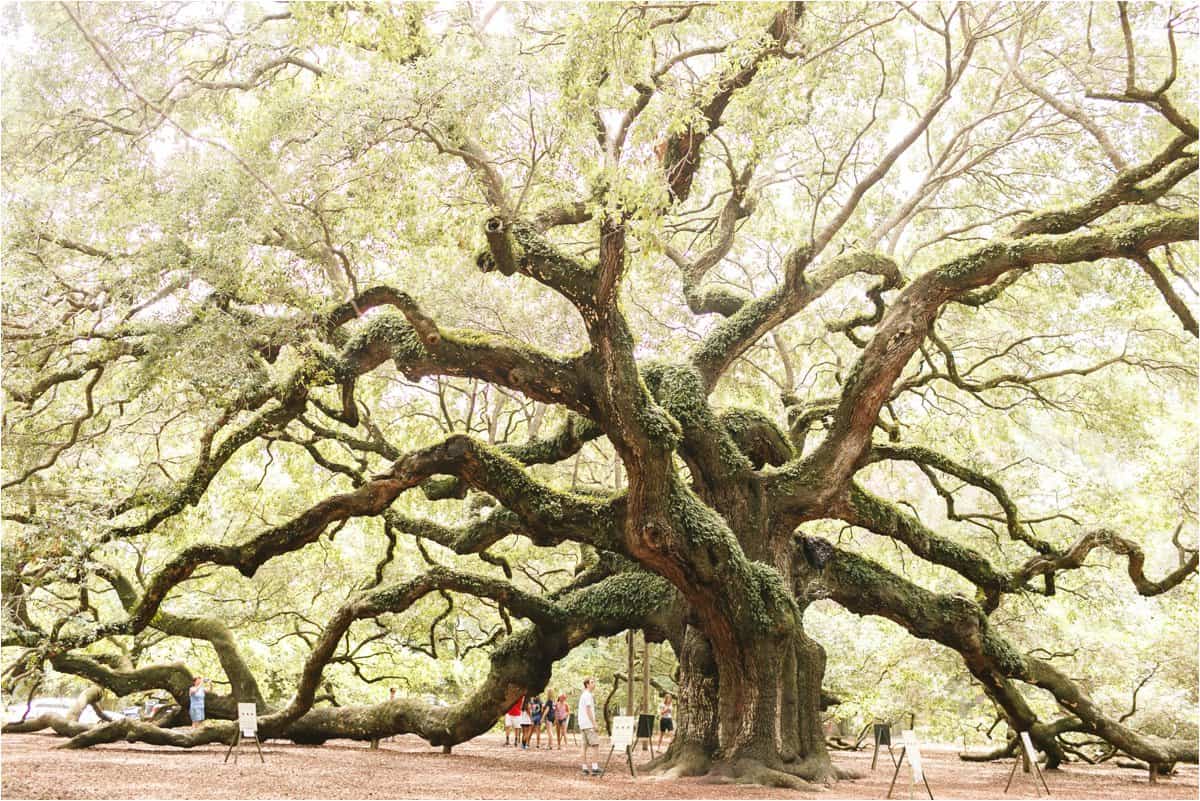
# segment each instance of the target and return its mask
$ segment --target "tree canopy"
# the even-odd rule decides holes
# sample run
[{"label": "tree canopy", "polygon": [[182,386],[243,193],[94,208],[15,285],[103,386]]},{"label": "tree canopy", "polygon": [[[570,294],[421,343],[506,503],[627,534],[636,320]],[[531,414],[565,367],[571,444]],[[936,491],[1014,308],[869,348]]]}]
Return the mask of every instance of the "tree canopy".
[{"label": "tree canopy", "polygon": [[[1196,758],[1197,11],[1156,4],[825,3],[377,4],[352,3],[9,5],[4,10],[4,690],[28,695],[63,674],[123,698],[164,692],[178,703],[151,721],[47,721],[78,746],[129,738],[185,747],[230,738],[237,700],[258,701],[265,735],[309,742],[410,732],[447,747],[485,732],[519,695],[577,679],[562,667],[601,664],[595,642],[633,629],[664,646],[657,669],[681,697],[679,734],[659,768],[785,785],[835,778],[820,719],[925,709],[949,732],[980,693],[1013,731],[1029,731],[1050,762],[1121,752],[1158,766]],[[213,673],[221,681],[204,728],[183,729],[192,676]]]}]

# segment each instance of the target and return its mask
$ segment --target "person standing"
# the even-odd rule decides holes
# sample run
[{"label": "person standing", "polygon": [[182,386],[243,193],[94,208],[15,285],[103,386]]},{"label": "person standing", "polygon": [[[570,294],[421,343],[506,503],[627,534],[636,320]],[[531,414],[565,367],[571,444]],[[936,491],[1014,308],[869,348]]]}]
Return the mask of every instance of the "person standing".
[{"label": "person standing", "polygon": [[194,678],[192,686],[189,689],[189,712],[192,728],[196,727],[205,720],[205,698],[206,692],[204,684],[204,677],[198,676]]},{"label": "person standing", "polygon": [[512,745],[519,746],[520,730],[519,722],[524,704],[524,696],[520,696],[512,706],[508,709],[504,719],[505,733],[505,746],[509,746],[509,736],[511,731],[513,738]]},{"label": "person standing", "polygon": [[[547,695],[542,705],[543,711],[543,727],[546,731],[547,743],[546,748],[550,750],[553,746],[553,741],[555,725],[555,713],[554,694],[552,690],[548,690]],[[540,730],[539,732],[539,743],[538,748],[541,748],[540,741]]]},{"label": "person standing", "polygon": [[565,737],[570,714],[570,707],[567,701],[567,697],[565,693],[560,693],[555,703],[555,729],[557,737],[557,746],[560,751]]},{"label": "person standing", "polygon": [[528,750],[528,745],[532,730],[531,701],[525,700],[518,720],[521,732],[521,750]]},{"label": "person standing", "polygon": [[664,694],[663,700],[659,710],[660,728],[660,732],[658,745],[661,747],[664,736],[670,731],[673,739],[673,698],[670,692]]},{"label": "person standing", "polygon": [[[593,691],[595,684],[595,680],[589,677],[584,680],[578,707],[578,720],[583,742],[583,750],[582,771],[584,775],[600,776],[602,772],[598,763],[600,745],[596,717],[596,709]],[[588,765],[588,755],[589,749],[595,749],[590,771]]]},{"label": "person standing", "polygon": [[[535,696],[530,701],[529,709],[532,726],[532,733],[536,735],[536,739],[535,750],[541,748],[541,732],[543,720],[544,708],[541,697]],[[528,737],[526,741],[526,747],[529,743]]]},{"label": "person standing", "polygon": [[[397,695],[397,687],[389,687],[389,702],[393,702],[396,701]],[[385,739],[390,742],[394,741],[394,736],[390,736]]]}]

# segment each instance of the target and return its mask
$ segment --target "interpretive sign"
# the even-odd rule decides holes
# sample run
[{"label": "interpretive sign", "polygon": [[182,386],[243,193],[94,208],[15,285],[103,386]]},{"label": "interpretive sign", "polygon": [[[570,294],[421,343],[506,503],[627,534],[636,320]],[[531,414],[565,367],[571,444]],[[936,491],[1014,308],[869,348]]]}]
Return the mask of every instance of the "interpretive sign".
[{"label": "interpretive sign", "polygon": [[243,736],[256,736],[257,732],[257,712],[255,703],[237,703],[239,729]]},{"label": "interpretive sign", "polygon": [[653,739],[655,715],[651,714],[640,714],[637,719],[637,725],[635,745],[641,741],[643,752],[648,748],[653,758],[654,754],[654,746]]},{"label": "interpretive sign", "polygon": [[238,725],[235,735],[226,752],[224,762],[228,762],[231,752],[236,766],[240,754],[242,741],[247,738],[253,739],[261,762],[265,763],[259,739],[257,733],[257,712],[255,703],[237,703]]},{"label": "interpretive sign", "polygon": [[919,744],[915,732],[907,730],[901,733],[902,743],[908,755],[912,771],[912,775],[914,784],[918,781],[924,779],[922,761]]},{"label": "interpretive sign", "polygon": [[611,731],[611,744],[610,753],[606,761],[602,775],[607,774],[608,766],[614,753],[618,749],[622,749],[625,753],[627,764],[631,774],[635,779],[637,775],[632,758],[632,746],[635,739],[637,720],[636,716],[614,716]]},{"label": "interpretive sign", "polygon": [[634,740],[636,724],[637,719],[633,716],[614,716],[611,734],[611,743],[614,748],[623,748],[632,745]]}]

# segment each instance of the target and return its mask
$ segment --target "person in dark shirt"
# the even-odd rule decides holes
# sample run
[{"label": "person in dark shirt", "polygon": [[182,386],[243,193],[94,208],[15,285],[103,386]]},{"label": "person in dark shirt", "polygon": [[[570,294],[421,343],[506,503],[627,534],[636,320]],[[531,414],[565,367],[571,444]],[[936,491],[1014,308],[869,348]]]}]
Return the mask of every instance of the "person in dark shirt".
[{"label": "person in dark shirt", "polygon": [[[554,694],[552,690],[547,692],[547,695],[542,704],[543,712],[542,720],[543,722],[542,728],[546,731],[547,740],[546,749],[552,749],[555,726],[555,713]],[[538,747],[540,748],[540,729],[539,732],[539,743]]]},{"label": "person in dark shirt", "polygon": [[536,733],[536,743],[535,748],[540,748],[541,733],[543,718],[543,703],[541,699],[536,696],[530,700],[529,707],[529,713],[531,721],[530,733],[526,737],[525,744],[527,747],[532,735]]}]

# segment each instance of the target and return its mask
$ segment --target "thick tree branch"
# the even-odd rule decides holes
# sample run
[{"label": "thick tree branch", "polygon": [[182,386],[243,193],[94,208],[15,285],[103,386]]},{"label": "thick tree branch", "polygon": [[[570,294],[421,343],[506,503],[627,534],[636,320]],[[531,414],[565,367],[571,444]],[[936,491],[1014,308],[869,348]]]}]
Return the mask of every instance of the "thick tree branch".
[{"label": "thick tree branch", "polygon": [[1084,533],[1065,552],[1056,552],[1033,557],[1014,573],[1013,582],[1019,585],[1039,575],[1053,576],[1057,572],[1082,567],[1087,557],[1094,549],[1104,549],[1126,557],[1128,561],[1127,572],[1140,595],[1155,596],[1171,590],[1196,573],[1200,558],[1196,549],[1179,548],[1180,562],[1178,567],[1157,581],[1148,579],[1144,572],[1145,554],[1139,545],[1109,529],[1102,528]]},{"label": "thick tree branch", "polygon": [[[1082,688],[1044,661],[1022,654],[990,625],[982,609],[968,598],[932,593],[862,557],[853,555],[817,538],[802,538],[798,545],[799,579],[798,593],[828,597],[855,613],[883,616],[899,624],[915,636],[936,641],[958,652],[971,672],[995,698],[1005,696],[1010,679],[1023,681],[1050,691],[1065,710],[1081,719],[1087,727],[1133,756],[1159,765],[1183,761],[1196,762],[1198,757],[1195,741],[1169,741],[1136,733],[1102,712]],[[1055,748],[1053,742],[1032,725],[1035,719],[1011,720],[1018,729],[1032,728],[1040,748]],[[1013,716],[1017,709],[1005,710]]]},{"label": "thick tree branch", "polygon": [[889,257],[875,253],[849,251],[830,259],[825,267],[811,274],[805,273],[809,257],[805,252],[793,252],[785,264],[785,277],[780,286],[743,306],[708,335],[690,358],[703,377],[706,386],[711,390],[726,369],[764,335],[822,296],[839,281],[856,273],[882,276],[886,288],[898,287],[903,281],[896,263]]},{"label": "thick tree branch", "polygon": [[1010,270],[1028,268],[1045,263],[1067,264],[1117,257],[1130,252],[1143,252],[1172,242],[1194,240],[1197,236],[1197,217],[1193,214],[1161,214],[1150,219],[1062,236],[1032,235],[1023,238],[990,243],[930,271],[913,281],[895,302],[857,362],[846,383],[830,430],[823,442],[804,463],[803,475],[821,476],[824,494],[850,476],[860,465],[870,445],[870,435],[880,411],[902,369],[925,338],[942,306],[953,298],[991,282]]},{"label": "thick tree branch", "polygon": [[1022,524],[1018,510],[1003,486],[994,479],[946,457],[931,449],[918,446],[901,446],[878,444],[873,447],[867,463],[879,460],[896,461],[907,461],[930,467],[957,478],[990,494],[996,501],[1003,512],[1009,536],[1014,540],[1022,542],[1041,554],[1053,553],[1052,546],[1034,535]]},{"label": "thick tree branch", "polygon": [[1148,254],[1134,254],[1130,258],[1137,263],[1154,284],[1172,311],[1186,330],[1195,337],[1200,337],[1200,329],[1195,318],[1185,302],[1174,289],[1169,279]]},{"label": "thick tree branch", "polygon": [[672,196],[678,201],[686,200],[690,192],[693,180],[698,169],[700,151],[705,139],[719,128],[725,109],[739,90],[749,85],[765,61],[773,56],[781,54],[803,12],[801,3],[789,3],[786,8],[776,13],[767,28],[769,44],[732,68],[719,79],[717,91],[700,106],[699,113],[704,123],[687,127],[684,131],[668,138],[662,148],[661,161]]}]

